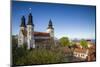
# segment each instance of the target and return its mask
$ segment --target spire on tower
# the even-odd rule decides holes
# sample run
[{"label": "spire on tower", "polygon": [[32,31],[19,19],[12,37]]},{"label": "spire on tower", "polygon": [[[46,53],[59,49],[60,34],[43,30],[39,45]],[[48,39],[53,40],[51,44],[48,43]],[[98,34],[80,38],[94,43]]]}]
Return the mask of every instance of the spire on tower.
[{"label": "spire on tower", "polygon": [[21,19],[21,23],[20,27],[26,27],[25,21],[25,17],[23,15]]},{"label": "spire on tower", "polygon": [[28,17],[28,21],[27,25],[31,25],[34,26],[33,22],[32,18],[33,19],[31,12]]},{"label": "spire on tower", "polygon": [[52,23],[51,18],[49,21],[48,28],[49,30],[49,28],[54,29]]}]

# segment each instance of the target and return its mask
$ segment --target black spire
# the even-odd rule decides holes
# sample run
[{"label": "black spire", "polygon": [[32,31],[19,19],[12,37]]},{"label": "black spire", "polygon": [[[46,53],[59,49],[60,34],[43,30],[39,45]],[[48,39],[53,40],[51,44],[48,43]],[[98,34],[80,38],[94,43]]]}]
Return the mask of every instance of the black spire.
[{"label": "black spire", "polygon": [[32,18],[32,14],[30,13],[28,17],[28,21],[27,25],[31,25],[34,26]]},{"label": "black spire", "polygon": [[21,19],[21,23],[20,27],[26,27],[25,21],[25,17],[23,15]]},{"label": "black spire", "polygon": [[49,30],[49,28],[54,29],[52,23],[51,18],[49,21],[48,28]]}]

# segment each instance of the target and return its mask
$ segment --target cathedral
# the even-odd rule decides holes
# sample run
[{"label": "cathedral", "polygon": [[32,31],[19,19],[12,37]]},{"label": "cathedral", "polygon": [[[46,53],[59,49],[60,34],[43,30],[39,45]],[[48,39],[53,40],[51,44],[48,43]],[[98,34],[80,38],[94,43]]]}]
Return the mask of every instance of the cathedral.
[{"label": "cathedral", "polygon": [[19,29],[18,40],[18,47],[22,46],[26,44],[27,48],[28,49],[35,48],[39,48],[50,47],[51,44],[50,43],[53,39],[54,41],[54,29],[52,23],[52,22],[53,21],[49,20],[48,28],[47,26],[47,31],[45,32],[40,32],[34,31],[34,27],[32,14],[30,13],[28,16],[28,21],[26,26],[26,23],[25,18],[23,15],[21,19],[20,31]]}]

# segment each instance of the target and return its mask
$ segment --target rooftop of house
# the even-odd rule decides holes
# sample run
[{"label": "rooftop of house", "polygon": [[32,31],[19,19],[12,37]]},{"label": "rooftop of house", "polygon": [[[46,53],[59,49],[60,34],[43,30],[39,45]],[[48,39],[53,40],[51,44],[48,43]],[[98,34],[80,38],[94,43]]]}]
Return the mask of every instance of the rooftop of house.
[{"label": "rooftop of house", "polygon": [[75,47],[74,52],[82,53],[86,53],[88,50],[89,49],[83,48],[76,48]]}]

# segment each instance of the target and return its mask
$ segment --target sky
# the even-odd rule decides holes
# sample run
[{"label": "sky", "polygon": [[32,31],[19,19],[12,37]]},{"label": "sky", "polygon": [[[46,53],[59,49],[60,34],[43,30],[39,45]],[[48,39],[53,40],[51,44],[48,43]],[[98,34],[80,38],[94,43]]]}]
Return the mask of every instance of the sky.
[{"label": "sky", "polygon": [[14,35],[19,34],[20,27],[21,21],[21,17],[24,16],[25,16],[26,21],[26,25],[27,23],[29,13],[32,13],[33,17],[34,29],[36,31],[45,32],[47,29],[50,18],[51,19],[53,24],[54,30],[54,34],[56,38],[60,38],[64,36],[66,36],[72,39],[76,38],[79,39],[95,39],[95,32],[96,16],[96,7],[94,6],[80,5],[64,4],[45,3],[33,2],[27,2],[17,1],[13,1],[12,4],[11,14],[12,30],[12,34]]}]

